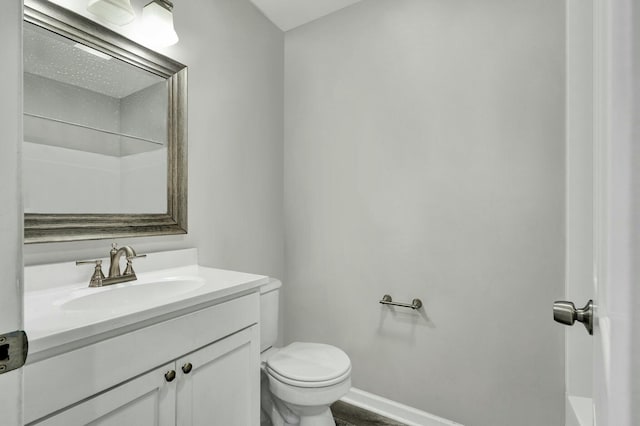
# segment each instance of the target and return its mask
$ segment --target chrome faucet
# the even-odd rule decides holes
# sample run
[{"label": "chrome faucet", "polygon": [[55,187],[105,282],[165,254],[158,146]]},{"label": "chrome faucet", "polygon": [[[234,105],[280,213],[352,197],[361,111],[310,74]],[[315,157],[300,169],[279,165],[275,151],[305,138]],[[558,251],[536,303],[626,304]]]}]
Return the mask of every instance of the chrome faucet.
[{"label": "chrome faucet", "polygon": [[[76,261],[76,265],[85,264],[95,264],[94,272],[90,280],[89,287],[98,287],[136,280],[137,278],[132,266],[132,259],[146,256],[145,254],[141,255],[137,255],[134,249],[129,246],[124,246],[118,249],[116,243],[112,243],[112,248],[110,251],[110,264],[108,277],[105,277],[101,270],[102,260]],[[124,273],[121,273],[120,266],[120,258],[124,255],[127,262]]]},{"label": "chrome faucet", "polygon": [[[110,257],[109,278],[122,276],[133,275],[134,281],[136,277],[132,267],[132,258],[138,257],[133,249],[129,246],[124,246],[118,249],[116,243],[112,243],[112,248],[110,251]],[[124,274],[121,274],[120,267],[120,259],[122,255],[126,255],[127,264],[125,270]]]}]

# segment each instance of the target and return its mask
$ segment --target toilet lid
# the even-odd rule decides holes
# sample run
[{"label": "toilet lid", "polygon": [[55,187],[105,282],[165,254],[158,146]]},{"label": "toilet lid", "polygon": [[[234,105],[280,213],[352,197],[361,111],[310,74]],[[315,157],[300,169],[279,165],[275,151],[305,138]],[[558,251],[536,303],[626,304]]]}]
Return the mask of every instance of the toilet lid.
[{"label": "toilet lid", "polygon": [[341,378],[350,372],[351,364],[347,355],[341,350],[333,346],[324,344],[295,342],[281,349],[267,360],[267,368],[281,379],[288,379],[287,381],[303,382],[307,383],[332,382],[336,379]]}]

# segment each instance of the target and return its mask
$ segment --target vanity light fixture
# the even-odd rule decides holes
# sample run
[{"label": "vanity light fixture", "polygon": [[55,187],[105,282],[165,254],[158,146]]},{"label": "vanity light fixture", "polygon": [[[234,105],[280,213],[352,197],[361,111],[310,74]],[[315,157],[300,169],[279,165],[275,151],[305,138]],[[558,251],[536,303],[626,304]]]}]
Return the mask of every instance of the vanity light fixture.
[{"label": "vanity light fixture", "polygon": [[173,3],[168,0],[154,0],[144,6],[142,13],[142,22],[144,29],[147,42],[154,47],[166,47],[177,43],[179,39],[174,27],[172,9],[173,11]]},{"label": "vanity light fixture", "polygon": [[130,0],[89,0],[87,10],[95,15],[100,17],[110,23],[121,26],[129,23],[135,19],[135,13],[131,5]]}]

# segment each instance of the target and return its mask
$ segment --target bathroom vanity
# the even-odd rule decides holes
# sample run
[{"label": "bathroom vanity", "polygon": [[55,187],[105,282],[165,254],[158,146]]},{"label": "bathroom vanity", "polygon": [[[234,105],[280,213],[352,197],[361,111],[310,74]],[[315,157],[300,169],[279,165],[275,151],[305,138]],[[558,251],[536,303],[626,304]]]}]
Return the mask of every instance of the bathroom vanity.
[{"label": "bathroom vanity", "polygon": [[[87,260],[88,266],[69,263],[25,267],[24,328],[29,338],[29,352],[24,371],[24,418],[26,425],[193,425],[211,424],[244,426],[258,424],[260,399],[259,287],[267,282],[267,277],[198,266],[196,249],[152,254],[132,262],[138,274],[111,270],[105,278],[99,268],[109,259]],[[24,0],[24,137],[23,151],[25,223],[25,244],[39,243],[187,233],[187,67],[59,5],[46,0]],[[122,255],[131,263],[136,253],[128,247],[110,259],[114,265]]]},{"label": "bathroom vanity", "polygon": [[25,327],[30,340],[29,356],[24,371],[24,411],[26,424],[49,425],[76,425],[95,422],[101,425],[186,425],[217,424],[225,426],[259,424],[260,396],[259,287],[268,281],[267,277],[198,266],[196,249],[154,253],[136,261],[139,280],[107,287],[87,288],[92,269],[70,263],[25,267]]}]

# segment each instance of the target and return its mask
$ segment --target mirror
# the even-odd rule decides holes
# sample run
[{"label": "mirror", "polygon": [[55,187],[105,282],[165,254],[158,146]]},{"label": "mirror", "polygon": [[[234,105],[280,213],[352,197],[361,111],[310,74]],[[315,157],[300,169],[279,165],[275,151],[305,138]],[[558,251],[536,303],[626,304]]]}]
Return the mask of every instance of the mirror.
[{"label": "mirror", "polygon": [[31,243],[186,233],[187,202],[186,123],[186,67],[64,8],[43,0],[26,0],[23,44],[24,82],[23,198],[25,214],[25,243]]}]

